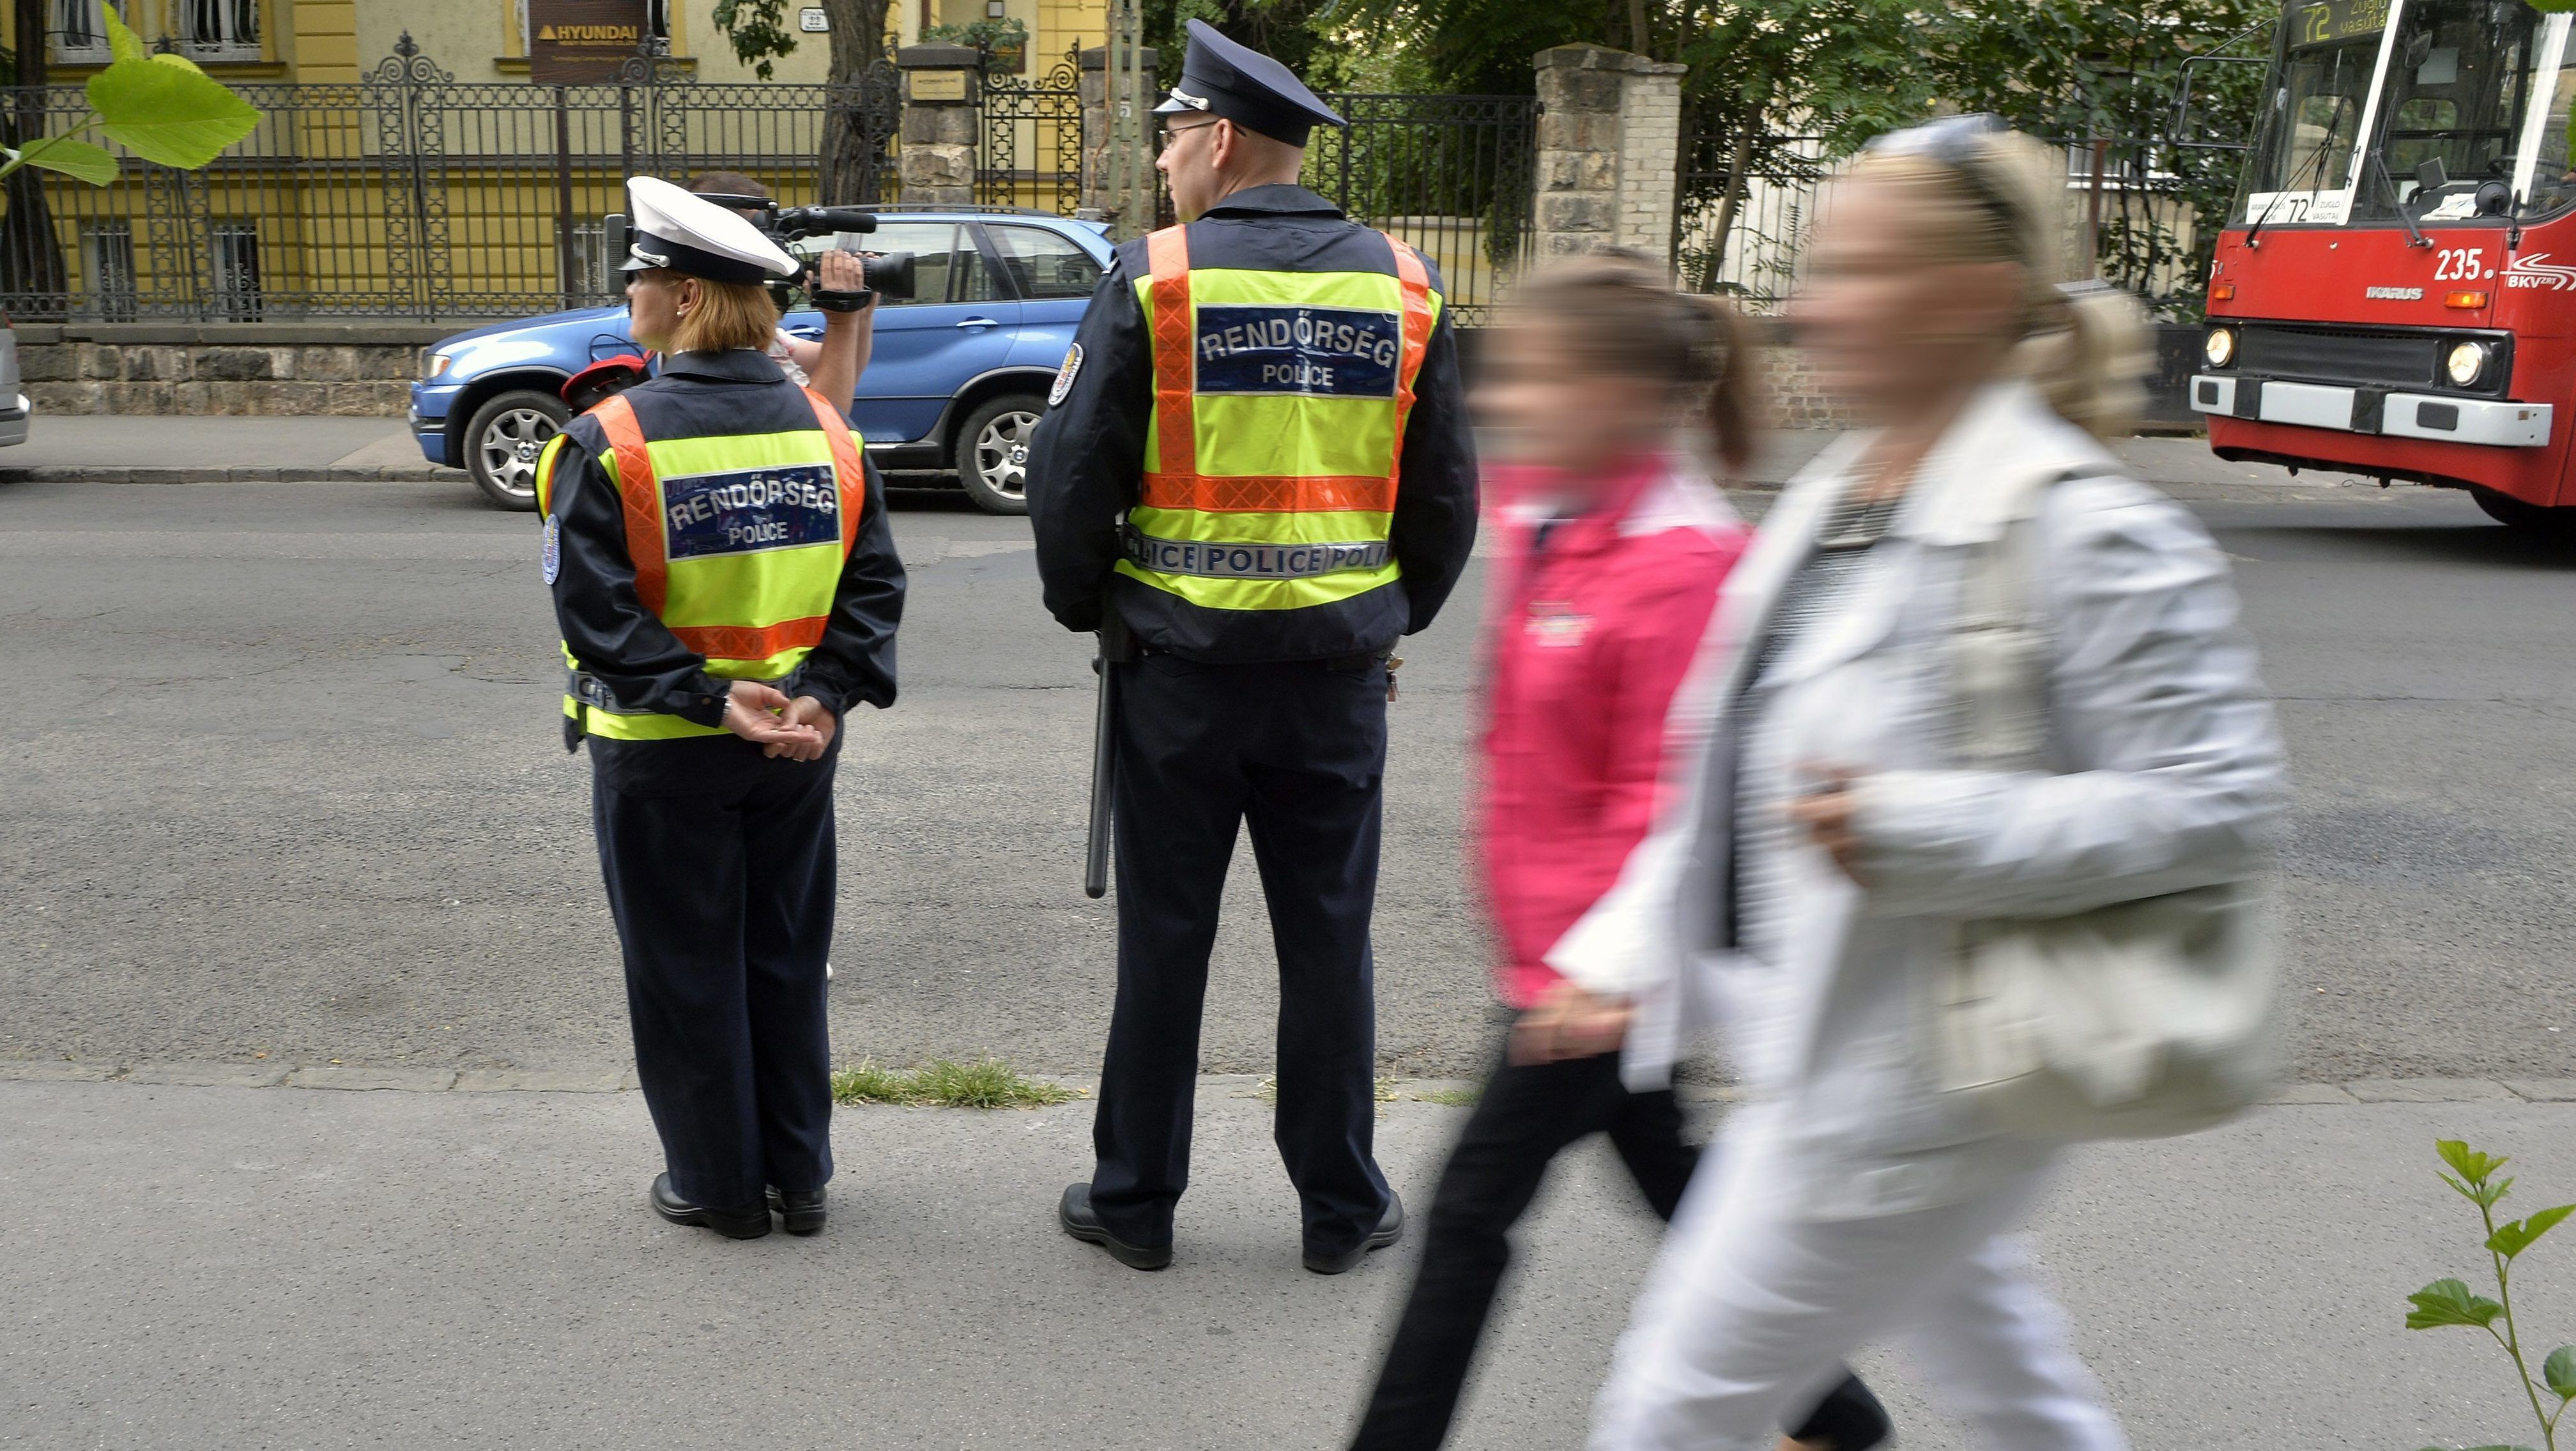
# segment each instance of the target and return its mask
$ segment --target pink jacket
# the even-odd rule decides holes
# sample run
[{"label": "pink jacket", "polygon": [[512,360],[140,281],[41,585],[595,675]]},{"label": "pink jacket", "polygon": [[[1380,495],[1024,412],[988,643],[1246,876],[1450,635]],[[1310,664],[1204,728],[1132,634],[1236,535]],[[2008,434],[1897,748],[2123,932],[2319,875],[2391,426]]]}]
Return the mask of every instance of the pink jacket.
[{"label": "pink jacket", "polygon": [[1486,482],[1503,563],[1494,573],[1485,626],[1486,693],[1475,823],[1486,891],[1503,949],[1496,990],[1507,1005],[1526,1008],[1560,976],[1543,961],[1550,948],[1610,887],[1652,823],[1663,773],[1666,714],[1709,624],[1721,581],[1744,547],[1748,533],[1718,492],[1677,460],[1651,456],[1621,469],[1601,508],[1557,526],[1533,556],[1535,529],[1544,517],[1543,474],[1527,469],[1495,469]]}]

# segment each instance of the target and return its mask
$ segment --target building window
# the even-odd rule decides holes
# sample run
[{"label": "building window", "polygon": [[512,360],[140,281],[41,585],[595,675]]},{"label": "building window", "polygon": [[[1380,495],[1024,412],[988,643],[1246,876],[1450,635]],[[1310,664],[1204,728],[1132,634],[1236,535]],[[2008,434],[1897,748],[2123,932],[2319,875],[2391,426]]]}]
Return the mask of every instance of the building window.
[{"label": "building window", "polygon": [[80,230],[81,261],[88,290],[99,321],[111,322],[134,321],[139,312],[131,226],[125,221],[82,222]]},{"label": "building window", "polygon": [[[107,65],[113,58],[102,12],[104,0],[50,0],[47,9],[51,21],[50,34],[53,45],[53,58],[56,63],[74,65]],[[120,18],[130,18],[130,0],[119,5]]]},{"label": "building window", "polygon": [[255,61],[263,59],[260,30],[260,0],[176,0],[174,11],[180,52],[194,59],[218,61]]},{"label": "building window", "polygon": [[216,222],[211,229],[212,267],[216,316],[226,321],[259,321],[263,314],[258,230],[254,221]]}]

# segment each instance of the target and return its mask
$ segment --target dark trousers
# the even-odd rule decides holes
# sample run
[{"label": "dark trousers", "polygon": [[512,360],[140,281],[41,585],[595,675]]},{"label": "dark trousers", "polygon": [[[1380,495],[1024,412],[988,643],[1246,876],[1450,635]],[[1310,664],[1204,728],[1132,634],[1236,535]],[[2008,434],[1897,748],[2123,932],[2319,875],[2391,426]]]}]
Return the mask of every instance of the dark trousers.
[{"label": "dark trousers", "polygon": [[[1618,1054],[1535,1065],[1503,1063],[1494,1070],[1441,1174],[1428,1217],[1422,1261],[1352,1451],[1430,1451],[1443,1443],[1512,1248],[1508,1233],[1529,1206],[1556,1154],[1594,1132],[1606,1133],[1656,1216],[1669,1222],[1697,1165],[1700,1151],[1682,1138],[1683,1119],[1673,1092],[1631,1093],[1620,1081]],[[1792,1435],[1853,1449],[1883,1438],[1886,1423],[1868,1389],[1850,1377]]]},{"label": "dark trousers", "polygon": [[609,901],[620,935],[639,1077],[677,1193],[695,1203],[731,1209],[761,1202],[766,1184],[793,1192],[821,1188],[832,1175],[825,965],[832,937],[836,876],[832,785],[836,755],[814,763],[762,760],[755,749],[729,736],[668,742],[606,743],[595,740],[594,817]]},{"label": "dark trousers", "polygon": [[1390,1193],[1373,1157],[1374,1016],[1369,928],[1379,857],[1387,682],[1382,664],[1203,665],[1155,654],[1119,668],[1115,850],[1119,934],[1117,990],[1097,1109],[1091,1202],[1105,1227],[1132,1244],[1169,1244],[1175,1203],[1186,1185],[1202,1007],[1224,883],[1240,823],[1247,824],[1269,912],[1280,973],[1275,1138],[1301,1202],[1306,1246],[1332,1254],[1352,1248],[1377,1225]]}]

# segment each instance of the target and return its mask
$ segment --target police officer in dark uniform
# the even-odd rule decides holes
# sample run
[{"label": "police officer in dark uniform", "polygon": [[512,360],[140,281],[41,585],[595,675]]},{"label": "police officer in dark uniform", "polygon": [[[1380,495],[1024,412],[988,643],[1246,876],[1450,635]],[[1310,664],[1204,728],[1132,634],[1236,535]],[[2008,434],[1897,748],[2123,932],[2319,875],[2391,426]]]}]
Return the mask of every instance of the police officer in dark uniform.
[{"label": "police officer in dark uniform", "polygon": [[1123,245],[1088,310],[1033,445],[1029,497],[1047,608],[1069,629],[1132,638],[1114,696],[1118,984],[1095,1124],[1096,1171],[1062,1196],[1061,1228],[1141,1270],[1170,1262],[1174,1206],[1185,1186],[1203,998],[1218,906],[1239,823],[1248,823],[1281,966],[1276,1138],[1303,1207],[1304,1264],[1318,1273],[1340,1273],[1400,1237],[1403,1211],[1373,1158],[1374,1021],[1369,927],[1378,863],[1391,646],[1430,624],[1464,568],[1475,535],[1475,469],[1440,279],[1409,245],[1354,223],[1297,180],[1311,127],[1344,124],[1283,66],[1193,20],[1183,78],[1163,105],[1162,169],[1184,224]]},{"label": "police officer in dark uniform", "polygon": [[[634,337],[663,354],[661,375],[598,402],[551,442],[538,467],[544,565],[573,678],[565,704],[567,747],[591,746],[598,849],[622,949],[640,1080],[667,1159],[648,1196],[662,1218],[743,1239],[768,1234],[774,1207],[794,1234],[821,1230],[831,1169],[825,982],[836,889],[833,788],[841,715],[854,704],[891,705],[896,696],[894,639],[905,587],[876,479],[839,405],[794,385],[765,354],[779,315],[765,284],[801,269],[746,219],[653,178],[628,182],[637,233],[626,265]],[[829,346],[852,353],[866,318],[855,258],[820,275]]]}]

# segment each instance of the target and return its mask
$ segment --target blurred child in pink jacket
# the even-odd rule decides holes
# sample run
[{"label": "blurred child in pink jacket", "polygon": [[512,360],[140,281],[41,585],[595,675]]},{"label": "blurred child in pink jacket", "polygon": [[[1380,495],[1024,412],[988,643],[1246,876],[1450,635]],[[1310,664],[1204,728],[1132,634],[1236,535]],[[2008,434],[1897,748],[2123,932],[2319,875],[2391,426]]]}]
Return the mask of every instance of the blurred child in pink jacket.
[{"label": "blurred child in pink jacket", "polygon": [[[1472,400],[1498,464],[1488,468],[1489,536],[1501,544],[1484,620],[1485,705],[1473,830],[1499,946],[1497,994],[1515,1015],[1508,1045],[1443,1171],[1430,1212],[1423,1260],[1353,1451],[1429,1450],[1442,1443],[1510,1252],[1509,1235],[1558,1151],[1595,1132],[1607,1133],[1653,1211],[1669,1220],[1698,1159],[1672,1091],[1632,1092],[1620,1080],[1624,1007],[1592,998],[1547,965],[1547,952],[1614,884],[1661,805],[1667,714],[1705,634],[1721,583],[1747,538],[1701,459],[1741,469],[1755,442],[1737,326],[1724,305],[1673,290],[1658,264],[1615,252],[1556,263],[1524,280],[1489,347]],[[1848,1378],[1793,1432],[1794,1444],[1858,1451],[1884,1438],[1888,1423],[1865,1388]]]}]

